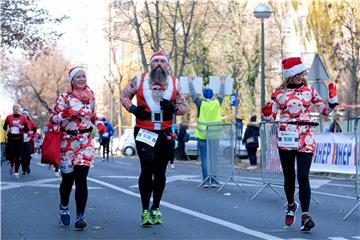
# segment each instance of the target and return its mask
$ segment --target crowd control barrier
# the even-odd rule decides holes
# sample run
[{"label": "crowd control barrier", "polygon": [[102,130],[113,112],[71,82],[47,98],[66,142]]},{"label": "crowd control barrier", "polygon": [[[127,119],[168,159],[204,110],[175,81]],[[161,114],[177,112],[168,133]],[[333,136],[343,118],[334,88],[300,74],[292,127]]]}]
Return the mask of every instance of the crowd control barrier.
[{"label": "crowd control barrier", "polygon": [[[283,196],[274,186],[284,186],[284,180],[281,165],[280,159],[277,146],[277,138],[279,126],[279,122],[261,122],[260,127],[261,149],[261,169],[263,185],[255,194],[251,199],[252,200],[256,198],[266,187],[270,187],[273,191],[285,201],[287,200]],[[318,200],[311,195],[311,199],[315,201],[318,205],[319,204]],[[298,187],[297,189],[294,195],[298,194]]]},{"label": "crowd control barrier", "polygon": [[[202,186],[205,182],[209,182],[210,186],[213,182],[220,184],[218,192],[222,190],[228,183],[232,182],[238,187],[244,191],[244,188],[236,181],[234,177],[235,173],[234,161],[235,153],[235,128],[233,124],[210,124],[207,126],[206,133],[207,139],[206,143],[207,149],[207,168],[208,176],[204,180],[198,187]],[[220,183],[220,179],[225,181],[221,182]]]},{"label": "crowd control barrier", "polygon": [[277,146],[277,134],[279,125],[278,122],[270,122],[272,123],[261,122],[260,126],[261,164],[261,169],[263,185],[255,194],[251,199],[252,200],[256,198],[266,187],[270,187],[274,192],[284,200],[285,199],[279,191],[272,186],[278,185],[276,186],[283,186],[283,181],[284,183],[283,177]]},{"label": "crowd control barrier", "polygon": [[355,161],[356,168],[355,177],[355,190],[357,202],[355,206],[349,211],[343,219],[344,220],[348,219],[356,210],[360,208],[360,122],[359,120],[360,118],[358,118],[356,123],[355,126],[355,144],[356,148]]}]

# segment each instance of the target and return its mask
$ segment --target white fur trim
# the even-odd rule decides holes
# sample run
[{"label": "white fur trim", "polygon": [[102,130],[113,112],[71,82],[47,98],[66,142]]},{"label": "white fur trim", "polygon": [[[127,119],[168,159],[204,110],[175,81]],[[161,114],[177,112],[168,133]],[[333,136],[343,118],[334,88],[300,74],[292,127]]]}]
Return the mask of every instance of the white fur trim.
[{"label": "white fur trim", "polygon": [[301,63],[301,64],[296,65],[291,68],[287,69],[284,69],[283,74],[284,77],[287,78],[294,76],[297,74],[298,74],[306,70],[305,65]]},{"label": "white fur trim", "polygon": [[141,78],[142,74],[137,74],[136,79],[136,89],[138,90],[140,86],[141,80]]},{"label": "white fur trim", "polygon": [[329,102],[330,104],[334,104],[338,103],[338,99],[337,94],[335,97],[331,98],[329,98]]},{"label": "white fur trim", "polygon": [[154,60],[159,59],[159,60],[162,59],[166,61],[168,64],[168,60],[167,57],[159,55],[160,56],[155,56],[150,59],[150,63],[152,63]]},{"label": "white fur trim", "polygon": [[85,72],[85,70],[81,67],[77,67],[73,69],[70,73],[67,79],[70,81],[71,81],[78,71],[79,72],[81,70]]}]

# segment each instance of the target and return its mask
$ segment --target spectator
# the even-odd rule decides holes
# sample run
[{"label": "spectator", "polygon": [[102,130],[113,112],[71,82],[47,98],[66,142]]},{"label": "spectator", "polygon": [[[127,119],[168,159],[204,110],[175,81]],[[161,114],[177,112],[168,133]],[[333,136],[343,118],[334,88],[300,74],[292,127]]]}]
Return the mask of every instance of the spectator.
[{"label": "spectator", "polygon": [[188,142],[190,138],[189,134],[187,132],[187,125],[180,123],[179,125],[178,142],[178,146],[177,146],[179,153],[179,160],[188,160],[188,156],[186,154],[185,150],[185,146],[186,142]]},{"label": "spectator", "polygon": [[340,117],[341,115],[339,113],[335,113],[333,121],[330,125],[329,130],[331,132],[342,132],[342,130],[339,123]]},{"label": "spectator", "polygon": [[[206,129],[209,124],[217,124],[221,123],[221,111],[220,107],[224,97],[225,86],[224,88],[225,78],[221,76],[221,82],[220,93],[218,97],[213,99],[213,93],[212,89],[208,88],[203,89],[203,99],[199,98],[196,93],[192,82],[193,78],[189,76],[188,81],[189,81],[191,98],[197,107],[197,125],[195,129],[195,137],[197,138],[198,146],[198,150],[200,154],[201,161],[201,165],[203,181],[202,185],[204,188],[220,186],[215,176],[212,176],[214,183],[206,180],[213,180],[208,178],[208,165],[207,146],[207,142]],[[215,152],[218,147],[218,139],[211,139],[209,143],[212,147],[211,151]],[[217,156],[214,156],[216,160]],[[213,164],[216,165],[215,161]]]},{"label": "spectator", "polygon": [[245,144],[250,162],[250,166],[246,169],[252,170],[257,168],[257,150],[259,146],[259,125],[256,121],[256,115],[251,116],[251,117],[244,134],[243,141],[242,139],[243,144]]},{"label": "spectator", "polygon": [[[6,160],[6,149],[7,135],[6,131],[2,128],[0,128],[0,145],[1,143],[0,149],[0,153],[1,163],[5,162]],[[5,122],[5,120],[1,119],[0,120],[0,126],[3,126]]]},{"label": "spectator", "polygon": [[106,154],[106,161],[110,160],[109,159],[109,154],[110,150],[109,149],[111,137],[113,136],[114,132],[114,130],[112,124],[109,122],[108,122],[106,118],[102,118],[101,120],[105,126],[106,127],[106,131],[104,134],[100,134],[100,142],[103,149],[103,161],[105,161],[105,152]]}]

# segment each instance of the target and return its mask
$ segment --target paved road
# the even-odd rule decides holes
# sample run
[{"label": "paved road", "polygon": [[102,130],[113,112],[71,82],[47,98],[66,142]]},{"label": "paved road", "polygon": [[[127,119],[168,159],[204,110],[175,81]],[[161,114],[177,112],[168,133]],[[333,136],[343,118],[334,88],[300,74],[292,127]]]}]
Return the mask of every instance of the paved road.
[{"label": "paved road", "polygon": [[[106,163],[97,158],[95,167],[91,169],[88,180],[89,194],[86,216],[88,227],[83,231],[74,231],[73,224],[66,226],[58,225],[58,206],[59,202],[58,187],[60,180],[35,158],[32,163],[32,172],[30,176],[21,176],[20,180],[9,176],[7,163],[2,165],[1,174],[1,239],[288,239],[292,240],[309,239],[330,239],[335,240],[360,239],[360,211],[358,210],[346,221],[341,220],[356,203],[353,181],[349,179],[341,180],[312,177],[313,197],[319,201],[319,205],[312,201],[311,210],[316,226],[312,232],[304,233],[299,231],[300,224],[298,220],[291,228],[284,228],[284,201],[267,186],[254,200],[250,199],[262,187],[261,174],[255,171],[236,170],[236,181],[242,185],[245,192],[233,184],[228,184],[220,193],[214,188],[205,189],[196,187],[200,184],[200,167],[198,161],[175,162],[176,168],[167,172],[167,185],[161,205],[164,224],[145,228],[140,225],[141,206],[137,186],[137,177],[139,173],[139,165],[137,157],[125,158],[117,157]],[[75,211],[73,191],[70,202],[70,211],[73,217]],[[283,194],[283,189],[275,187],[277,189]]]}]

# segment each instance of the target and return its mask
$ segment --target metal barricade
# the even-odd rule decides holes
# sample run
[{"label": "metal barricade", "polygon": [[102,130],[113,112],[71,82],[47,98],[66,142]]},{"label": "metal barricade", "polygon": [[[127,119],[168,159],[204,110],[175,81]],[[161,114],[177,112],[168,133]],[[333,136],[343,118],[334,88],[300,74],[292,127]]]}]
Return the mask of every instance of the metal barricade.
[{"label": "metal barricade", "polygon": [[266,187],[270,187],[278,196],[285,200],[285,199],[276,188],[272,187],[275,185],[282,186],[284,181],[277,147],[277,134],[279,126],[278,122],[272,122],[268,123],[264,122],[261,122],[260,127],[261,156],[261,171],[262,175],[263,185],[255,194],[251,199],[252,200],[256,198]]},{"label": "metal barricade", "polygon": [[[262,175],[263,185],[255,194],[251,199],[252,200],[256,198],[266,187],[270,187],[276,194],[286,201],[286,200],[283,196],[274,186],[284,186],[284,181],[282,169],[279,155],[277,145],[277,138],[279,126],[279,122],[261,122],[260,128],[261,150],[261,169]],[[319,201],[312,196],[311,195],[311,199],[315,201],[319,205]],[[298,186],[297,189],[294,195],[298,194]]]},{"label": "metal barricade", "polygon": [[[207,169],[208,175],[206,179],[200,184],[200,186],[207,182],[211,185],[214,183],[220,184],[218,192],[222,190],[228,183],[233,182],[237,186],[244,191],[244,188],[236,182],[234,177],[235,173],[234,163],[235,151],[235,128],[233,124],[213,124],[207,126],[206,134],[207,136]],[[220,179],[224,180],[221,184]]]},{"label": "metal barricade", "polygon": [[350,217],[351,214],[355,212],[359,207],[360,209],[360,153],[360,122],[360,118],[358,118],[356,123],[355,126],[355,134],[356,154],[356,158],[355,156],[356,161],[356,165],[355,184],[355,191],[357,202],[355,206],[349,211],[343,219],[344,220],[345,220]]}]

